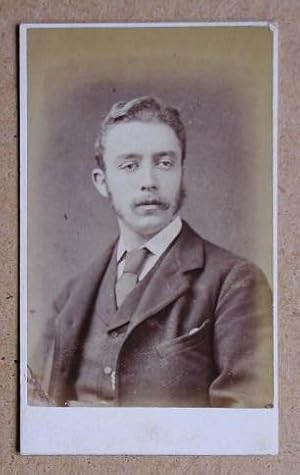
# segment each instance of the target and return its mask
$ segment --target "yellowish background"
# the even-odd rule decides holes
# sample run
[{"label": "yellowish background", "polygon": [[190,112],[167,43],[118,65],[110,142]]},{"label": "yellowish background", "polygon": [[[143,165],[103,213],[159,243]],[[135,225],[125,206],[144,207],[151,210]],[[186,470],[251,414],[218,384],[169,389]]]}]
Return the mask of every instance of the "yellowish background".
[{"label": "yellowish background", "polygon": [[[272,32],[267,28],[186,28],[32,29],[28,31],[28,181],[28,208],[29,228],[28,232],[29,304],[29,354],[35,348],[40,332],[52,308],[51,304],[67,279],[79,271],[114,238],[117,231],[115,219],[107,203],[99,198],[91,183],[93,145],[100,122],[114,102],[142,95],[154,95],[179,108],[187,130],[187,156],[185,168],[185,181],[187,196],[181,215],[204,237],[253,261],[264,270],[272,286]],[[35,369],[35,357],[30,358],[30,366]]]}]

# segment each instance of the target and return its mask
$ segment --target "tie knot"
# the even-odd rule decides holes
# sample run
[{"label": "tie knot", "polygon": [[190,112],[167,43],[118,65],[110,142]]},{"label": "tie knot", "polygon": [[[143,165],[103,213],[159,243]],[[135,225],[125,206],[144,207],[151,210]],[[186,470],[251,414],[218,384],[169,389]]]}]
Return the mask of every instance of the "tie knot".
[{"label": "tie knot", "polygon": [[125,259],[125,262],[124,273],[130,273],[138,275],[141,270],[146,259],[149,253],[148,249],[144,248],[139,248],[141,249],[136,249],[132,251],[127,252]]}]

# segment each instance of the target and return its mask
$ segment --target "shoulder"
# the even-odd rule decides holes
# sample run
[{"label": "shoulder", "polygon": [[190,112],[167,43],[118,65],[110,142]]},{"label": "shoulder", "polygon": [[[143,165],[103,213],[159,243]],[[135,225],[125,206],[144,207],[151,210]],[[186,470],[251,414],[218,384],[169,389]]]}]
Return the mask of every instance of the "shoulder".
[{"label": "shoulder", "polygon": [[268,286],[267,280],[262,270],[254,263],[247,259],[204,238],[192,229],[190,225],[184,222],[183,229],[184,232],[183,241],[187,252],[195,256],[202,254],[203,266],[203,272],[214,280],[217,279],[225,285],[229,285],[234,281],[239,281],[240,286],[243,280],[249,284],[253,282],[259,283]]},{"label": "shoulder", "polygon": [[233,275],[237,273],[246,273],[254,275],[258,277],[264,275],[261,269],[253,262],[244,257],[226,249],[207,240],[202,240],[204,241],[206,264],[209,267],[215,268],[225,272],[227,274]]},{"label": "shoulder", "polygon": [[90,292],[91,288],[97,284],[107,265],[112,255],[115,245],[115,241],[105,248],[102,253],[90,260],[85,267],[66,281],[61,290],[57,295],[53,303],[55,312],[58,314],[66,302],[73,294],[77,294],[79,292]]},{"label": "shoulder", "polygon": [[269,286],[266,276],[260,267],[253,262],[228,250],[208,241],[205,241],[205,251],[207,266],[212,268],[215,267],[224,273],[224,286],[229,286],[234,282],[238,282],[238,286],[241,287],[244,285],[252,286],[264,285],[267,289]]},{"label": "shoulder", "polygon": [[48,348],[49,344],[53,339],[55,335],[55,329],[59,318],[64,318],[64,311],[67,307],[77,312],[83,303],[88,300],[93,298],[94,293],[98,287],[100,279],[113,252],[114,244],[112,244],[105,249],[102,254],[96,256],[89,262],[85,268],[73,276],[68,280],[65,283],[52,301],[52,307],[51,312],[47,311],[47,316],[45,320],[44,328],[41,335],[41,340],[44,347]]}]

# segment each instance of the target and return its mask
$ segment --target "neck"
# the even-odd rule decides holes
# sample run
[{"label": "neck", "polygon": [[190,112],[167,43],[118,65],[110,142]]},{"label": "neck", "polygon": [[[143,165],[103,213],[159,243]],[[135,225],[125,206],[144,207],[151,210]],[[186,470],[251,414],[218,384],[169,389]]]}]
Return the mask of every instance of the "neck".
[{"label": "neck", "polygon": [[137,248],[141,246],[151,238],[155,233],[151,235],[143,235],[139,234],[129,227],[124,222],[119,219],[118,220],[121,235],[126,247],[129,251]]},{"label": "neck", "polygon": [[[159,233],[162,229],[158,230],[157,232],[151,233],[144,235],[138,233],[131,228],[119,218],[118,217],[118,222],[121,236],[128,251],[135,249],[142,246],[144,244],[148,241],[154,236]],[[176,216],[173,216],[172,221],[174,220]],[[169,224],[171,223],[168,223],[165,227]]]}]

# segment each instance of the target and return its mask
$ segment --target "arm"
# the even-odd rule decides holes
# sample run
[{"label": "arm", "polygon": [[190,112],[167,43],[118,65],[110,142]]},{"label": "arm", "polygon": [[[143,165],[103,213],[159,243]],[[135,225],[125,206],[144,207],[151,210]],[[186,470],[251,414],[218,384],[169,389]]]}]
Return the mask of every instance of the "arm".
[{"label": "arm", "polygon": [[273,402],[273,361],[272,338],[272,295],[266,279],[262,272],[254,265],[246,261],[240,261],[234,264],[224,281],[217,304],[214,329],[214,355],[218,374],[209,389],[211,407],[239,407],[256,408],[270,407]]},{"label": "arm", "polygon": [[51,318],[48,318],[44,330],[41,335],[39,343],[31,360],[34,370],[28,365],[27,377],[28,399],[28,404],[35,405],[46,406],[55,404],[48,395],[49,384],[52,370],[54,352],[55,334],[55,325],[57,317],[69,296],[70,288],[70,283],[68,283],[59,294],[53,303]]}]

